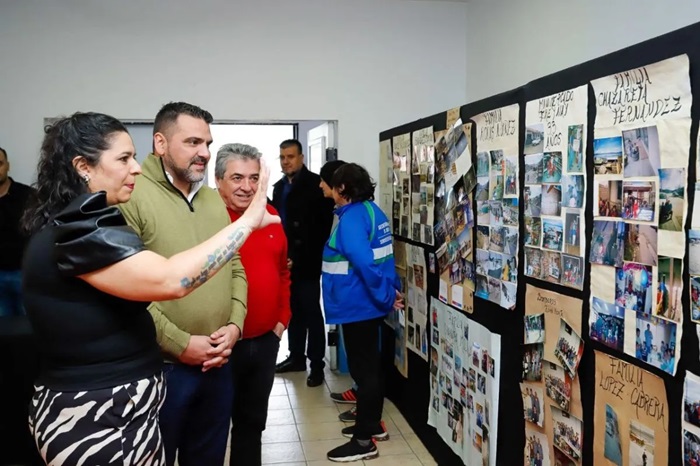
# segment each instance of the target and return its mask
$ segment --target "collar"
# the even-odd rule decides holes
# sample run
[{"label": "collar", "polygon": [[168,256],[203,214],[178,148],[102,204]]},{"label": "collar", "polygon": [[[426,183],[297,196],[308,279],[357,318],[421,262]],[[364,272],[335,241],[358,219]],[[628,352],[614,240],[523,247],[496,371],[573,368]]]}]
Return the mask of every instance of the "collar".
[{"label": "collar", "polygon": [[[196,194],[205,184],[205,180],[204,179],[198,182],[191,184],[189,194],[185,197],[187,197],[188,202],[192,202],[192,200]],[[169,182],[174,186],[174,180],[171,174],[166,171],[164,166],[163,168],[164,172]]]},{"label": "collar", "polygon": [[[172,176],[166,171],[161,158],[150,152],[142,164],[142,176],[143,176],[157,183],[159,183],[179,193],[180,191],[174,186]],[[205,184],[204,179],[202,181],[191,185],[190,194],[186,197],[190,204],[194,196]]]}]

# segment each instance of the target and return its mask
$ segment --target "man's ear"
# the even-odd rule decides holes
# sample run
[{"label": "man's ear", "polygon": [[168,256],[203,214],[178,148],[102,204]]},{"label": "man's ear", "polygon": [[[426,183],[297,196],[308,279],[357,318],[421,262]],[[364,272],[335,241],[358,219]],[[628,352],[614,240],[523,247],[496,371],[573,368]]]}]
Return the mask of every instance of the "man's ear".
[{"label": "man's ear", "polygon": [[162,156],[166,153],[167,149],[167,140],[164,134],[160,132],[156,132],[153,137],[153,146],[154,154],[158,156]]}]

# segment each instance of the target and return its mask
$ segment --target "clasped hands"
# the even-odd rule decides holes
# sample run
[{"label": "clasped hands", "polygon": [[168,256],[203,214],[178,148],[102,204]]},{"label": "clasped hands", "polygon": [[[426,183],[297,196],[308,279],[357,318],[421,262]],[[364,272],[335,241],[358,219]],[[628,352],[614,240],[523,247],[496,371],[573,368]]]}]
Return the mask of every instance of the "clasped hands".
[{"label": "clasped hands", "polygon": [[189,365],[198,366],[202,366],[202,372],[225,365],[228,361],[233,347],[240,338],[241,334],[240,329],[235,324],[228,324],[220,328],[210,335],[191,335],[187,347],[179,357],[180,362]]}]

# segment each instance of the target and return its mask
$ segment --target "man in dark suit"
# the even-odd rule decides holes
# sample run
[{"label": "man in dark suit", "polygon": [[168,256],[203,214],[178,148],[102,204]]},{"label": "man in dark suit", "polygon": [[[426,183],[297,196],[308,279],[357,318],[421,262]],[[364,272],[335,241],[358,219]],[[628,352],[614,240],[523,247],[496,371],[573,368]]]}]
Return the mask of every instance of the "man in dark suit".
[{"label": "man in dark suit", "polygon": [[321,385],[324,380],[325,331],[324,320],[320,306],[320,279],[323,247],[329,236],[333,218],[333,201],[325,198],[320,187],[320,177],[305,167],[301,144],[296,140],[285,140],[280,145],[280,161],[282,170],[285,176],[274,185],[272,204],[279,212],[288,241],[289,259],[291,270],[291,320],[288,327],[289,357],[276,367],[276,373],[299,371],[306,371],[306,357],[310,360],[310,373],[307,379],[307,385],[311,387]]}]

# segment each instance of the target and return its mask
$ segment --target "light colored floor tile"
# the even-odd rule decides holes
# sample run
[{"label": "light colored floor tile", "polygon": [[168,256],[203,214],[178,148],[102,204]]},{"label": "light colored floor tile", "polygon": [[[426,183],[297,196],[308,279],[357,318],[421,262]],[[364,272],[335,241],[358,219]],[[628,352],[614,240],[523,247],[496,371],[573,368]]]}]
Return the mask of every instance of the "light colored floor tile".
[{"label": "light colored floor tile", "polygon": [[[305,464],[308,466],[336,466],[340,463],[330,461],[330,460],[325,459],[327,460],[321,460],[309,461]],[[361,463],[357,462],[356,461],[355,465],[359,465]]]},{"label": "light colored floor tile", "polygon": [[394,422],[392,421],[390,417],[384,417],[383,419],[387,432],[391,435],[399,435],[401,434],[398,429]]},{"label": "light colored floor tile", "polygon": [[280,443],[299,442],[300,438],[295,425],[291,424],[289,425],[284,425],[270,426],[266,428],[262,435],[262,443],[265,444]]},{"label": "light colored floor tile", "polygon": [[283,395],[279,396],[270,396],[268,403],[268,410],[288,409],[292,408],[291,407],[289,399],[287,395]]},{"label": "light colored floor tile", "polygon": [[438,466],[437,462],[436,462],[432,456],[428,454],[424,456],[420,455],[418,456],[420,461],[423,466]]},{"label": "light colored floor tile", "polygon": [[343,439],[341,431],[347,425],[339,421],[334,422],[330,422],[306,424],[299,424],[296,426],[298,431],[299,437],[301,441],[312,441],[334,439]]},{"label": "light colored floor tile", "polygon": [[368,466],[421,466],[422,464],[419,458],[412,454],[397,455],[385,456],[380,449],[380,453],[378,457],[374,459],[364,461],[364,464]]},{"label": "light colored floor tile", "polygon": [[390,436],[390,440],[381,442],[376,442],[381,456],[403,455],[414,454],[411,448],[406,441],[401,435],[394,435]]},{"label": "light colored floor tile", "polygon": [[293,409],[294,416],[296,424],[320,423],[325,422],[332,422],[338,420],[338,410],[334,407],[321,407],[319,408],[305,408]]},{"label": "light colored floor tile", "polygon": [[329,396],[329,392],[312,392],[305,394],[300,394],[297,396],[290,396],[289,400],[292,408],[303,408],[326,407],[331,407],[336,408],[336,404]]},{"label": "light colored floor tile", "polygon": [[401,434],[410,434],[414,432],[406,420],[401,414],[397,412],[389,415],[389,416],[396,426]]},{"label": "light colored floor tile", "polygon": [[402,435],[411,448],[414,454],[416,454],[419,458],[424,456],[431,457],[428,451],[416,434],[413,433],[409,434]]},{"label": "light colored floor tile", "polygon": [[288,443],[282,443],[270,444],[267,448],[263,448],[262,455],[262,464],[270,464],[296,462],[301,462],[305,461],[304,453],[303,452],[301,442],[292,442]]},{"label": "light colored floor tile", "polygon": [[266,426],[285,425],[295,425],[295,420],[292,409],[283,409],[281,410],[272,410],[268,411],[267,422]]},{"label": "light colored floor tile", "polygon": [[270,394],[272,396],[285,396],[288,394],[287,391],[286,386],[283,380],[279,383],[274,384]]},{"label": "light colored floor tile", "polygon": [[346,443],[349,439],[334,439],[332,440],[303,441],[302,444],[307,461],[327,460],[327,453],[331,450]]}]

